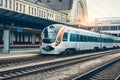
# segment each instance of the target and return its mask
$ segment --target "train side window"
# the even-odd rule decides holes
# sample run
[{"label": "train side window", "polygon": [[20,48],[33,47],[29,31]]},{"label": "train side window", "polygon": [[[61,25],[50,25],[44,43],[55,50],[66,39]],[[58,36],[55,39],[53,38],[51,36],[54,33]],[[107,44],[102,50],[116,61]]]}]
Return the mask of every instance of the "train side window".
[{"label": "train side window", "polygon": [[95,37],[92,37],[92,42],[95,42]]},{"label": "train side window", "polygon": [[80,41],[84,41],[84,39],[83,35],[80,35]]},{"label": "train side window", "polygon": [[77,41],[77,34],[70,34],[70,41]]},{"label": "train side window", "polygon": [[90,36],[88,36],[88,42],[90,42]]},{"label": "train side window", "polygon": [[84,40],[86,43],[87,39],[86,36],[84,36]]},{"label": "train side window", "polygon": [[64,33],[63,37],[63,41],[68,41],[68,33]]},{"label": "train side window", "polygon": [[97,36],[96,38],[96,42],[99,42],[99,38]]},{"label": "train side window", "polygon": [[77,40],[79,43],[80,39],[79,34],[77,34]]},{"label": "train side window", "polygon": [[92,37],[90,35],[89,40],[91,43],[92,41]]},{"label": "train side window", "polygon": [[88,42],[88,36],[86,36],[86,42]]}]

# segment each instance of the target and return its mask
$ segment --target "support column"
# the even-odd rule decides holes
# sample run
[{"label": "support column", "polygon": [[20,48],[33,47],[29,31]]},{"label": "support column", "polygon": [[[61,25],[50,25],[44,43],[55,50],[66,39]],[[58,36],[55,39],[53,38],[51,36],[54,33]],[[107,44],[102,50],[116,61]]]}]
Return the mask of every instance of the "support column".
[{"label": "support column", "polygon": [[10,53],[10,26],[6,25],[4,25],[4,47],[3,52],[6,53]]},{"label": "support column", "polygon": [[35,38],[35,34],[32,34],[32,44],[35,44],[35,40],[36,42]]}]

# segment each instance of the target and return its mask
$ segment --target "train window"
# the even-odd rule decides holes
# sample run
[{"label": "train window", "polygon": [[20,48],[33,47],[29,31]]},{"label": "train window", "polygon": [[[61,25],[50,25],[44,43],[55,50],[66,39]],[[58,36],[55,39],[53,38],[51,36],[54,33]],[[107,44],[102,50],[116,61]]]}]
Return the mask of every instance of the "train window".
[{"label": "train window", "polygon": [[83,41],[84,40],[82,35],[78,36],[80,37],[80,41]]},{"label": "train window", "polygon": [[77,41],[77,34],[70,34],[70,41]]},{"label": "train window", "polygon": [[94,42],[94,38],[95,39],[92,35],[92,42]]},{"label": "train window", "polygon": [[77,41],[80,41],[80,37],[78,33],[77,36]]},{"label": "train window", "polygon": [[86,36],[86,42],[88,42],[88,36]]},{"label": "train window", "polygon": [[[43,35],[43,40],[41,40],[45,43],[51,43],[55,42],[56,38],[58,32],[48,31],[48,29],[45,29]],[[59,40],[60,37],[61,40],[61,38],[60,36],[57,40]]]},{"label": "train window", "polygon": [[89,36],[89,41],[92,42],[92,38],[93,37]]},{"label": "train window", "polygon": [[96,36],[94,41],[97,42],[98,42],[98,38]]},{"label": "train window", "polygon": [[0,0],[0,6],[3,6],[3,0]]},{"label": "train window", "polygon": [[95,39],[92,35],[92,42],[96,41],[95,40]]},{"label": "train window", "polygon": [[86,43],[87,39],[87,38],[88,37],[84,36],[84,40]]},{"label": "train window", "polygon": [[63,41],[67,41],[68,39],[68,33],[64,33],[63,37]]}]

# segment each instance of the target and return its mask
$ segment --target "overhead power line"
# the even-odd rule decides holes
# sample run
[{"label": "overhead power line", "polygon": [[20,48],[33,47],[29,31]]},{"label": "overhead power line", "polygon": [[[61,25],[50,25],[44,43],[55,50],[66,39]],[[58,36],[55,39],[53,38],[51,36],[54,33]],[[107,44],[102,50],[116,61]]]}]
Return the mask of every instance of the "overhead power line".
[{"label": "overhead power line", "polygon": [[95,2],[93,3],[97,4],[97,6],[101,8],[103,10],[110,16],[113,16],[104,8],[95,0],[93,1],[91,2]]}]

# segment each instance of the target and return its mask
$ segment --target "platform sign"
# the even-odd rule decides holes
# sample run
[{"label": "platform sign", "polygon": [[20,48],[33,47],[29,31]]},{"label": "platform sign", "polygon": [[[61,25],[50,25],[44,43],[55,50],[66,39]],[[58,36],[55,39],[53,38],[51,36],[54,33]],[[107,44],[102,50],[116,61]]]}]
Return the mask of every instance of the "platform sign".
[{"label": "platform sign", "polygon": [[19,27],[18,29],[17,27],[17,32],[23,32],[23,28]]}]

